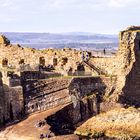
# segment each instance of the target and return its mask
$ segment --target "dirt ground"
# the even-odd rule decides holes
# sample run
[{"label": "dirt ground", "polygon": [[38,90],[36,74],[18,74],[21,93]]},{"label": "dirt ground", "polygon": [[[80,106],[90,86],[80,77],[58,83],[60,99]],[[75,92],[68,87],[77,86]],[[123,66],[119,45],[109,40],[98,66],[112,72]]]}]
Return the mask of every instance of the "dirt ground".
[{"label": "dirt ground", "polygon": [[[42,112],[34,114],[30,116],[26,119],[18,123],[7,127],[0,131],[0,140],[40,140],[40,135],[41,133],[46,134],[50,132],[49,129],[50,127],[47,123],[45,126],[41,127],[36,127],[36,124],[41,120],[45,120],[43,119],[53,114],[65,106],[59,106],[56,108],[52,109]],[[74,135],[69,135],[67,136],[61,136],[49,138],[49,140],[77,140],[77,137]],[[47,140],[47,138],[45,139],[44,137],[44,140]]]}]

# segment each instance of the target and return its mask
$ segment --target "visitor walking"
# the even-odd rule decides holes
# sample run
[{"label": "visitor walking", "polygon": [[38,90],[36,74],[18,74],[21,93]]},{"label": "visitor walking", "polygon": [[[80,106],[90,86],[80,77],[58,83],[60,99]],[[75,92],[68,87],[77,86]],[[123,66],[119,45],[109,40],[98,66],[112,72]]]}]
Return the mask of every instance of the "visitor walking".
[{"label": "visitor walking", "polygon": [[90,60],[89,59],[89,55],[87,51],[86,53],[86,61]]},{"label": "visitor walking", "polygon": [[104,55],[106,54],[106,50],[105,47],[103,51]]},{"label": "visitor walking", "polygon": [[84,53],[83,51],[82,53],[82,57],[81,55],[82,60],[83,62],[85,58]]}]

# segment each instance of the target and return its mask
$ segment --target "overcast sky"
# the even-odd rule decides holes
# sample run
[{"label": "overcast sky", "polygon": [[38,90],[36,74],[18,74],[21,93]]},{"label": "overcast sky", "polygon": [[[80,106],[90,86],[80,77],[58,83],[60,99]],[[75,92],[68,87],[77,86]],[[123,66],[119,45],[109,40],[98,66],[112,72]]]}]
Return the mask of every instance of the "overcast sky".
[{"label": "overcast sky", "polygon": [[140,0],[0,0],[0,32],[6,31],[11,32],[51,32],[55,33],[68,32],[84,32],[117,34],[121,30],[131,25],[140,25]]}]

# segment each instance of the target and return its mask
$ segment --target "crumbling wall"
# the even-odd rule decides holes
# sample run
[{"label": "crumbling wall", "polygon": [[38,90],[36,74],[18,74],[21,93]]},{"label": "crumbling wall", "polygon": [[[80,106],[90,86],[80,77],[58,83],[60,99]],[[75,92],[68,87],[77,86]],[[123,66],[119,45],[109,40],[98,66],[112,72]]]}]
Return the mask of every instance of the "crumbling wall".
[{"label": "crumbling wall", "polygon": [[117,77],[116,80],[114,87],[112,87],[112,91],[108,92],[109,100],[109,101],[114,102],[120,102],[124,104],[136,105],[139,106],[140,94],[140,48],[140,27],[137,27],[133,26],[135,27],[130,27],[123,31],[119,33],[119,48],[117,53],[115,57],[107,58],[94,58],[90,59],[90,62],[96,67],[106,71],[107,73],[107,75],[114,75]]},{"label": "crumbling wall", "polygon": [[[120,40],[118,53],[115,57],[107,58],[93,58],[89,60],[94,66],[103,70],[107,72],[107,77],[81,77],[70,79],[58,78],[54,79],[38,80],[42,78],[40,76],[40,72],[36,72],[23,75],[21,73],[21,79],[26,81],[22,81],[23,91],[21,86],[16,84],[10,84],[8,79],[3,78],[4,86],[0,80],[0,90],[1,94],[0,99],[0,114],[5,114],[0,116],[1,120],[15,119],[21,115],[24,107],[26,114],[29,114],[38,111],[42,111],[59,105],[68,103],[72,101],[74,109],[70,109],[70,116],[74,118],[72,118],[74,123],[78,122],[78,121],[89,117],[90,109],[97,113],[100,108],[97,104],[103,101],[119,102],[119,103],[135,105],[139,106],[140,94],[140,28],[134,27],[136,28],[130,28],[124,31],[120,32]],[[1,53],[0,58],[2,61],[4,58],[8,59],[8,64],[18,65],[18,63],[21,59],[25,59],[25,63],[33,65],[39,64],[39,58],[42,57],[45,59],[45,64],[53,63],[53,58],[57,58],[57,63],[55,67],[57,71],[62,71],[67,69],[71,66],[73,70],[77,69],[76,61],[81,61],[81,52],[72,49],[58,50],[52,50],[50,49],[42,51],[38,51],[34,49],[27,48],[23,48],[19,46],[5,45],[1,45],[0,48]],[[64,58],[67,59],[64,64]],[[23,105],[23,101],[25,101],[25,106]],[[14,85],[13,88],[9,86]],[[107,96],[107,99],[103,98]]]},{"label": "crumbling wall", "polygon": [[[116,77],[117,77],[115,86],[113,91],[109,98],[110,101],[113,101],[121,103],[125,105],[135,105],[139,106],[140,94],[140,52],[140,34],[139,27],[135,27],[135,28],[133,31],[133,28],[129,29],[129,27],[127,30],[120,32],[119,39],[120,40],[119,45],[119,49],[118,51],[115,59],[117,60],[116,67]],[[135,30],[136,28],[138,29],[136,30]]]},{"label": "crumbling wall", "polygon": [[[108,77],[101,78],[99,77],[94,78],[92,77],[84,77],[82,78],[76,78],[72,79],[64,78],[58,78],[42,80],[26,81],[24,87],[25,108],[26,115],[37,111],[41,111],[49,109],[59,105],[66,104],[72,102],[75,104],[74,100],[76,100],[76,105],[79,109],[78,105],[83,106],[82,108],[86,110],[87,108],[87,104],[93,104],[95,103],[95,101],[94,97],[91,96],[95,94],[101,94],[98,96],[101,96],[106,93],[104,92],[111,87],[114,82],[115,81]],[[87,95],[91,97],[93,97],[88,99],[86,99]],[[78,113],[78,109],[77,111],[74,113]],[[77,102],[78,102],[80,103],[77,104]],[[80,102],[80,100],[83,102]]]},{"label": "crumbling wall", "polygon": [[87,94],[92,92],[96,90],[100,91],[104,91],[104,90],[106,87],[101,78],[99,77],[80,77],[82,78],[78,77],[80,78],[74,78],[71,83],[69,87],[70,92],[71,96],[73,94],[75,94],[75,91],[79,97],[80,98],[82,98],[87,95]]},{"label": "crumbling wall", "polygon": [[23,95],[23,91],[21,86],[11,87],[10,87],[6,85],[4,85],[4,89],[5,101],[5,120],[7,121],[11,121],[19,119],[23,117],[24,115],[24,102]]},{"label": "crumbling wall", "polygon": [[69,93],[71,97],[71,100],[73,104],[73,108],[72,106],[69,106],[68,116],[69,116],[74,124],[87,119],[92,116],[99,113],[100,111],[100,104],[103,100],[104,94],[105,96],[106,91],[110,90],[111,88],[115,83],[115,78],[113,79],[109,77],[83,77],[81,78],[74,78],[71,83],[69,87]]},{"label": "crumbling wall", "polygon": [[57,78],[55,79],[40,80],[34,81],[27,81],[24,86],[24,90],[25,106],[25,113],[28,114],[38,111],[41,111],[49,109],[55,107],[59,105],[65,104],[71,101],[70,99],[68,87],[70,82],[70,79],[57,79]]},{"label": "crumbling wall", "polygon": [[26,114],[30,114],[34,112],[38,112],[50,109],[55,107],[61,105],[68,103],[71,101],[69,95],[69,91],[66,89],[58,91],[57,91],[47,95],[43,95],[36,98],[31,98],[30,100],[26,100],[25,108]]},{"label": "crumbling wall", "polygon": [[4,35],[0,35],[0,44],[10,45],[8,44],[10,44],[10,40],[7,39]]},{"label": "crumbling wall", "polygon": [[[121,79],[123,78],[124,80],[122,90],[121,100],[124,104],[125,103],[132,105],[136,105],[139,106],[140,94],[140,33],[137,29],[136,31],[132,28],[131,30],[129,29],[123,32],[121,32],[121,44],[120,49],[118,53],[118,57],[122,57],[123,59],[123,63],[120,70]],[[121,86],[120,83],[119,86]]]},{"label": "crumbling wall", "polygon": [[5,100],[4,96],[4,92],[2,78],[2,73],[0,73],[0,125],[4,123],[4,118],[5,108],[4,104]]},{"label": "crumbling wall", "polygon": [[[77,61],[81,61],[81,51],[80,51],[73,49],[65,48],[67,49],[52,49],[38,50],[31,48],[24,48],[19,45],[15,45],[9,44],[10,45],[1,44],[0,47],[0,52],[2,52],[0,55],[0,65],[1,69],[3,66],[2,64],[3,60],[4,60],[8,61],[6,63],[8,67],[13,68],[20,69],[21,61],[22,63],[22,65],[26,65],[26,68],[24,69],[33,70],[38,70],[38,66],[41,65],[40,60],[42,57],[45,65],[46,66],[50,64],[52,65],[54,64],[53,60],[55,59],[53,58],[57,59],[57,63],[55,66],[57,69],[57,71],[62,70],[61,68],[63,67],[63,69],[69,68],[70,66],[74,68]],[[64,58],[68,60],[64,63]]]},{"label": "crumbling wall", "polygon": [[[33,48],[25,47],[24,48],[19,45],[20,44],[14,45],[10,44],[6,44],[4,42],[0,43],[0,52],[2,52],[0,55],[0,68],[5,69],[11,69],[17,71],[37,71],[41,69],[42,68],[44,69],[51,65],[56,70],[54,71],[64,75],[68,75],[70,68],[73,74],[77,69],[77,62],[81,62],[82,60],[81,55],[82,57],[82,53],[86,54],[86,51],[81,51],[74,49],[69,48],[57,49],[52,49],[38,50]],[[89,53],[89,59],[91,56],[91,52],[87,52]],[[88,69],[85,70],[88,71]]]},{"label": "crumbling wall", "polygon": [[[22,116],[23,118],[24,112],[23,113],[24,106],[23,91],[21,86],[19,85],[14,84],[14,87],[11,87],[10,83],[10,79],[5,77],[3,77],[3,81],[2,83],[2,79],[1,77],[0,88],[0,101],[1,99],[0,104],[0,124],[4,124],[10,121],[16,120],[21,118]],[[17,82],[16,80],[15,82]]]}]

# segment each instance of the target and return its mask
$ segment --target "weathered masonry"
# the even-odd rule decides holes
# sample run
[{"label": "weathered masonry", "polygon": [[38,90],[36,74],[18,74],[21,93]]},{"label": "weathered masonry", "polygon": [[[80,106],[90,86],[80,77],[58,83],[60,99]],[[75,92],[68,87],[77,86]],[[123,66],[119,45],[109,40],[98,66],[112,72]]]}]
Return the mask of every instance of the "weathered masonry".
[{"label": "weathered masonry", "polygon": [[[5,38],[0,39],[0,60],[1,64],[0,83],[0,123],[3,124],[15,120],[19,119],[29,114],[36,112],[42,111],[64,104],[73,104],[72,113],[75,118],[73,118],[73,122],[78,122],[81,118],[85,118],[93,113],[97,113],[105,102],[110,110],[113,104],[114,104],[125,105],[129,106],[130,105],[140,106],[140,37],[140,27],[130,27],[125,30],[121,32],[119,36],[119,49],[116,55],[112,57],[108,58],[100,58],[92,57],[87,61],[81,61],[81,52],[76,50],[69,49],[61,50],[50,50],[50,49],[43,51],[27,48],[23,48],[19,46],[15,46],[11,45],[9,41]],[[86,76],[86,72],[91,72],[96,75],[95,77],[90,75]],[[33,69],[32,65],[37,66],[37,69]],[[67,74],[71,75],[66,78],[64,75]],[[49,78],[54,76],[58,78]],[[17,67],[20,65],[21,70]],[[78,75],[80,77],[74,77]],[[84,75],[86,77],[81,77]],[[73,77],[72,74],[75,74]]]},{"label": "weathered masonry", "polygon": [[[73,103],[74,107],[76,104],[76,108],[72,110],[74,111],[74,110],[78,113],[79,110],[83,108],[82,106],[84,105],[86,110],[88,110],[88,108],[93,108],[91,112],[86,114],[89,114],[94,113],[98,110],[96,105],[97,99],[98,98],[102,99],[102,97],[105,93],[105,89],[106,91],[111,85],[115,83],[115,78],[113,79],[109,77],[102,77],[104,78],[97,77],[93,78],[95,77],[63,78],[55,78],[43,79],[42,75],[38,75],[37,73],[33,72],[33,74],[32,79],[31,76],[31,71],[29,78],[28,76],[21,80],[21,82],[18,81],[19,79],[9,79],[9,83],[10,83],[8,86],[4,84],[0,86],[2,86],[3,92],[2,90],[4,100],[6,101],[1,106],[2,110],[1,119],[0,117],[1,121],[2,122],[19,119],[24,116],[32,113],[37,112],[43,111],[60,105],[65,104]],[[86,98],[86,97],[90,96],[90,99]],[[78,105],[83,104],[81,107]],[[16,84],[15,85],[14,81],[15,80]],[[26,74],[24,75],[27,75],[27,71]],[[78,118],[77,121],[79,121]],[[98,97],[96,98],[97,95]]]}]

